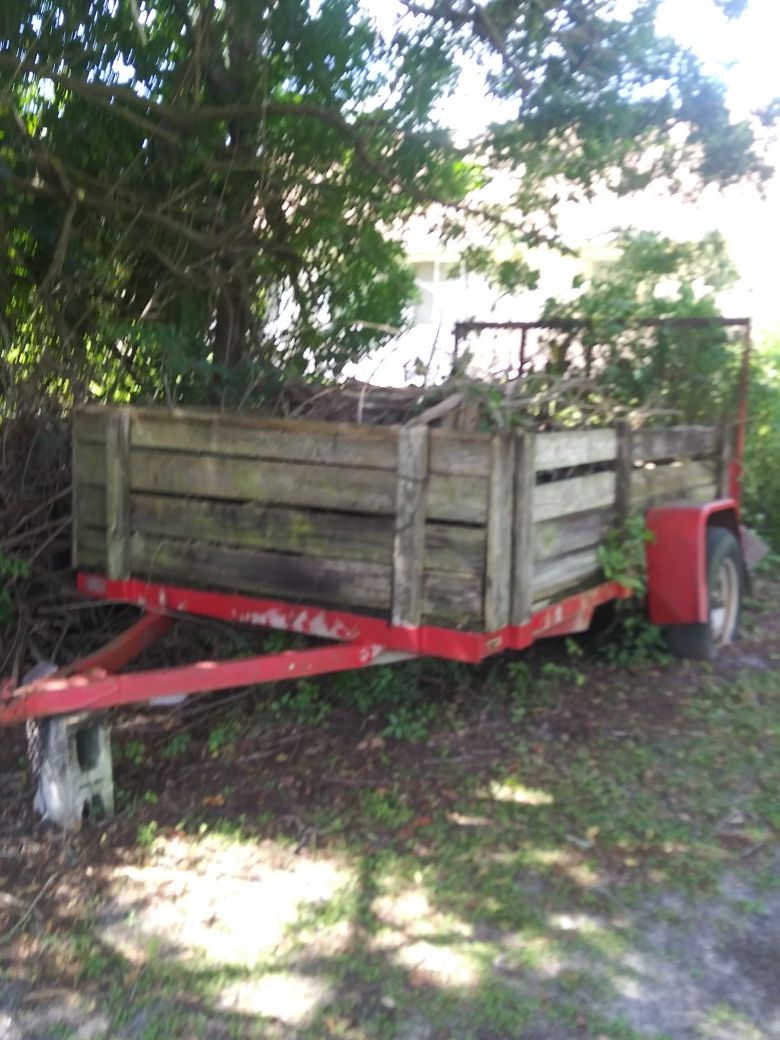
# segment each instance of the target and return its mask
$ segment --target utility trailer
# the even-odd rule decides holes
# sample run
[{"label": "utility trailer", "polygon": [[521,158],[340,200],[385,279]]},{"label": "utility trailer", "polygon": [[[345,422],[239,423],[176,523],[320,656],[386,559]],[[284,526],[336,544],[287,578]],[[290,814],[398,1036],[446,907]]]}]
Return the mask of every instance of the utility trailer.
[{"label": "utility trailer", "polygon": [[[538,639],[586,631],[597,606],[630,595],[621,584],[604,578],[597,551],[606,533],[641,512],[653,536],[647,551],[650,620],[668,627],[673,648],[693,656],[707,656],[735,636],[743,583],[739,507],[748,339],[747,335],[740,412],[736,426],[615,427],[553,432],[464,433],[417,424],[389,427],[248,417],[176,409],[90,406],[73,415],[73,560],[81,595],[138,605],[140,621],[96,654],[19,687],[0,684],[0,725],[107,708],[118,705],[353,669],[415,656],[430,656],[475,663],[501,651],[525,649]],[[230,661],[204,661],[168,668],[123,673],[121,669],[186,614],[313,636],[327,645]]]}]

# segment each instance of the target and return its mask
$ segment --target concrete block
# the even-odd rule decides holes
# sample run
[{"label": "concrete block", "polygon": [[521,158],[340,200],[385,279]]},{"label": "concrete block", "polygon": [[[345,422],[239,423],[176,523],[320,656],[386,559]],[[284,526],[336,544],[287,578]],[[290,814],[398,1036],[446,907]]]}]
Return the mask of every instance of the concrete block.
[{"label": "concrete block", "polygon": [[40,721],[38,742],[39,758],[34,806],[44,819],[63,827],[75,827],[86,821],[93,821],[112,817],[114,810],[114,794],[109,727],[95,714],[81,714],[48,718]]}]

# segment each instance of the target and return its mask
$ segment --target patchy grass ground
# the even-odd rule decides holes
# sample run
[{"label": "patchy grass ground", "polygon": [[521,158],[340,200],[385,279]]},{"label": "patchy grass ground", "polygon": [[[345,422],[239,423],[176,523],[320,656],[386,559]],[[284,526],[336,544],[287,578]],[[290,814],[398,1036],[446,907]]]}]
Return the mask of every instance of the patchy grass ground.
[{"label": "patchy grass ground", "polygon": [[120,814],[109,826],[69,836],[42,832],[29,819],[19,733],[3,737],[5,825],[0,842],[0,1035],[9,1038],[337,1038],[345,1040],[575,1040],[760,1040],[780,1035],[780,576],[771,573],[759,579],[742,641],[713,667],[631,658],[625,647],[567,641],[478,670],[414,664],[191,705],[179,715],[117,715],[113,729]]}]

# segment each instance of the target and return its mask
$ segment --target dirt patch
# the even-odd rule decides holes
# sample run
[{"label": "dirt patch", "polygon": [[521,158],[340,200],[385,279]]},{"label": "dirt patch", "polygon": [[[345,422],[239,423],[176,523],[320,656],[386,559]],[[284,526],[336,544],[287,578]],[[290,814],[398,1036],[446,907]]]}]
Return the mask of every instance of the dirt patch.
[{"label": "dirt patch", "polygon": [[1,733],[4,802],[0,827],[0,1021],[5,1036],[44,1040],[74,1036],[138,1038],[205,1036],[363,1040],[504,1040],[641,1040],[771,1040],[780,1036],[778,793],[780,782],[780,581],[764,579],[746,615],[745,639],[711,666],[643,661],[614,665],[585,641],[549,645],[474,670],[431,665],[199,701],[178,711],[122,713],[113,716],[119,813],[108,826],[66,835],[43,831],[29,815],[23,733]]}]

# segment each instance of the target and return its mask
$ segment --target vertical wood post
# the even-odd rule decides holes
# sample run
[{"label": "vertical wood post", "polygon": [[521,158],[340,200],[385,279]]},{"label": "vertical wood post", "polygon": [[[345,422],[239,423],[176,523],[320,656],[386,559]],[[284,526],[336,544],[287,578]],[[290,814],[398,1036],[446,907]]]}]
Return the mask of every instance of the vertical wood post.
[{"label": "vertical wood post", "polygon": [[130,412],[126,409],[118,409],[109,415],[106,431],[106,463],[107,485],[106,490],[107,524],[106,542],[107,572],[109,578],[120,580],[129,578],[130,564],[129,555],[130,527]]},{"label": "vertical wood post", "polygon": [[74,570],[79,568],[79,487],[77,461],[78,442],[77,438],[78,426],[77,416],[75,412],[71,422],[71,537],[71,566]]},{"label": "vertical wood post", "polygon": [[513,624],[522,624],[530,618],[533,601],[533,575],[535,550],[534,527],[534,503],[536,448],[535,435],[527,432],[517,435],[515,449],[514,521],[514,537],[512,563],[513,578],[511,620]]},{"label": "vertical wood post", "polygon": [[399,430],[398,452],[396,512],[393,563],[392,624],[413,627],[419,626],[422,617],[425,540],[425,520],[429,455],[429,430],[427,426],[404,426]]},{"label": "vertical wood post", "polygon": [[487,544],[484,603],[484,623],[486,631],[494,631],[507,626],[511,618],[513,537],[515,468],[515,435],[507,433],[498,433],[493,436],[491,443],[491,455],[488,497]]},{"label": "vertical wood post", "polygon": [[719,428],[718,435],[718,445],[716,461],[716,474],[717,494],[719,498],[729,497],[729,475],[733,456],[734,430],[732,424],[726,423]]},{"label": "vertical wood post", "polygon": [[631,511],[631,481],[633,465],[631,429],[626,421],[617,421],[616,426],[617,443],[616,474],[615,522],[618,529],[626,523]]}]

